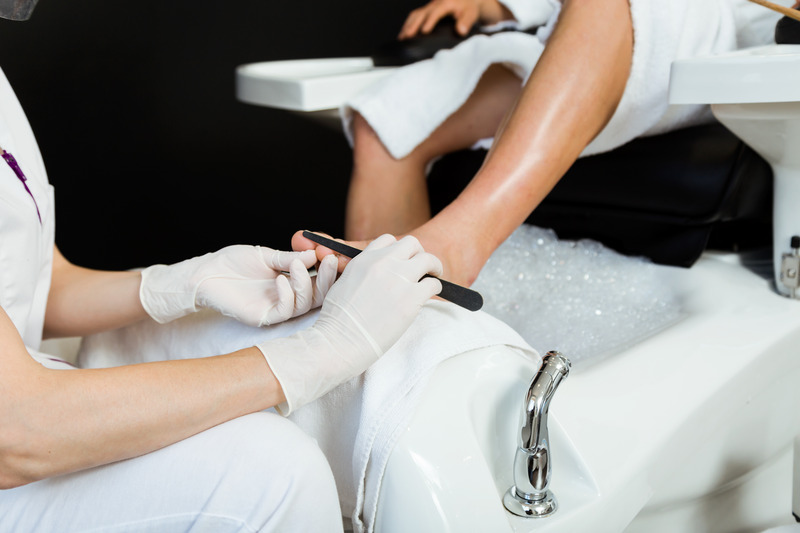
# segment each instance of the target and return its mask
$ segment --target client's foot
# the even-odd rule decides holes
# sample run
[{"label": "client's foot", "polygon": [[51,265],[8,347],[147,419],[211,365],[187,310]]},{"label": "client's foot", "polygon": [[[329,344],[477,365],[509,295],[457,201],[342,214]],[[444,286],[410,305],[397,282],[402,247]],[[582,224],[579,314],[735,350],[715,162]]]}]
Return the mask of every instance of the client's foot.
[{"label": "client's foot", "polygon": [[[319,262],[328,255],[336,253],[334,251],[311,240],[303,236],[303,231],[297,231],[293,236],[291,240],[292,251],[315,250]],[[346,241],[342,239],[334,239],[342,242],[359,249],[363,249],[368,245],[369,241]],[[349,261],[350,258],[340,255],[338,257],[339,262],[338,269],[340,273]],[[328,233],[313,231],[316,233],[333,239]]]},{"label": "client's foot", "polygon": [[[470,286],[475,280],[492,251],[478,246],[473,242],[465,243],[460,242],[456,239],[448,239],[439,234],[431,225],[424,225],[409,233],[419,239],[425,251],[437,256],[442,262],[444,267],[443,279],[465,286]],[[334,252],[328,248],[320,245],[303,236],[301,230],[292,237],[292,249],[296,251],[315,249],[318,261]],[[359,249],[364,249],[370,241],[341,241]],[[343,256],[339,256],[339,271],[343,270],[349,259]]]},{"label": "client's foot", "polygon": [[410,233],[418,238],[426,251],[435,255],[441,260],[444,268],[443,278],[454,283],[468,287],[475,281],[483,266],[491,254],[492,250],[487,248],[477,236],[471,237],[464,235],[454,235],[450,232],[441,232],[432,219],[432,221],[414,230]]}]

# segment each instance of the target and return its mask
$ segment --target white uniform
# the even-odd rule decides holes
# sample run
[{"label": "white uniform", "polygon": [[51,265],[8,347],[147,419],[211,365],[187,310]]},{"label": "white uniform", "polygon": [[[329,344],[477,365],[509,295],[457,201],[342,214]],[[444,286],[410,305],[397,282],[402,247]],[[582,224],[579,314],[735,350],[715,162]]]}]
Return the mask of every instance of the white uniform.
[{"label": "white uniform", "polygon": [[[330,467],[316,443],[291,422],[275,414],[263,412],[238,418],[145,456],[0,491],[0,533],[145,532],[175,532],[304,531],[325,532],[342,530],[340,507]],[[0,160],[0,304],[12,320],[33,357],[50,367],[60,366],[37,352],[41,342],[46,303],[50,285],[54,239],[54,199],[36,143],[24,114],[5,76],[0,70],[0,145],[15,157],[26,177],[30,195],[6,162]]]},{"label": "white uniform", "polygon": [[[668,106],[668,87],[671,64],[675,59],[724,52],[773,42],[774,26],[781,15],[746,0],[672,0],[665,2],[650,0],[629,0],[634,33],[634,46],[630,75],[622,98],[611,120],[582,154],[588,155],[611,150],[639,136],[662,133],[673,129],[712,120],[708,106]],[[431,59],[401,68],[358,94],[343,106],[342,114],[346,136],[352,141],[351,123],[353,112],[358,112],[369,123],[391,155],[398,159],[407,156],[468,99],[486,69],[493,64],[503,64],[524,80],[528,78],[543,51],[560,11],[559,0],[501,0],[524,26],[540,25],[548,12],[550,17],[535,36],[520,32],[502,32],[490,36],[478,35],[466,40],[453,49],[439,52]],[[487,148],[493,139],[480,140],[477,146]],[[790,5],[794,0],[777,0],[784,5]]]},{"label": "white uniform", "polygon": [[[5,161],[0,160],[0,304],[12,320],[29,349],[38,350],[41,342],[47,296],[49,291],[52,265],[55,225],[53,189],[48,183],[44,166],[36,142],[21,108],[8,82],[0,70],[0,146],[16,158],[27,179],[27,185],[33,197],[28,193],[20,180]],[[41,220],[37,215],[37,205]]]}]

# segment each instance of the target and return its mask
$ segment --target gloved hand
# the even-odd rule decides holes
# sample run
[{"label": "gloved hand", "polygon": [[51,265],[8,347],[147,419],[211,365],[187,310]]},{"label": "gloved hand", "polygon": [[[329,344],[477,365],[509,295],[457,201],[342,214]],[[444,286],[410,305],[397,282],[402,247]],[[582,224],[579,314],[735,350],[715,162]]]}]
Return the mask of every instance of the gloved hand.
[{"label": "gloved hand", "polygon": [[[140,300],[147,313],[159,323],[165,323],[203,308],[210,308],[252,326],[263,326],[280,322],[305,313],[312,308],[320,305],[337,274],[337,260],[323,261],[319,266],[316,278],[313,282],[307,270],[316,263],[314,251],[284,252],[256,246],[235,245],[172,265],[155,265],[143,270],[140,291]],[[281,271],[289,271],[288,278]]]},{"label": "gloved hand", "polygon": [[257,346],[262,352],[284,391],[286,402],[275,409],[285,415],[325,394],[338,385],[362,373],[395,343],[410,325],[425,302],[441,290],[440,280],[433,278],[420,279],[426,274],[441,275],[443,264],[434,256],[425,252],[415,237],[405,237],[398,242],[392,235],[384,235],[375,240],[362,252],[348,264],[340,278],[329,291],[316,322],[312,327],[285,338],[271,340]]}]

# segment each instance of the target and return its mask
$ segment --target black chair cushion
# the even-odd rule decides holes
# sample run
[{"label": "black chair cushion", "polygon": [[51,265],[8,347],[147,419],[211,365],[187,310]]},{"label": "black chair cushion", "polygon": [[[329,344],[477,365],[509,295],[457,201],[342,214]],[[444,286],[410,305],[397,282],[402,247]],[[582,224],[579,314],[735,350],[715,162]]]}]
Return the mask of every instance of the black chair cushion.
[{"label": "black chair cushion", "polygon": [[[715,123],[637,139],[611,152],[579,159],[526,222],[553,229],[564,239],[592,238],[624,254],[648,257],[657,263],[690,267],[706,248],[737,249],[767,246],[771,243],[771,216],[772,188],[771,169],[765,161],[725,128]],[[429,180],[432,209],[436,212],[454,198],[479,168],[486,153],[465,151],[445,157],[434,166]]]}]

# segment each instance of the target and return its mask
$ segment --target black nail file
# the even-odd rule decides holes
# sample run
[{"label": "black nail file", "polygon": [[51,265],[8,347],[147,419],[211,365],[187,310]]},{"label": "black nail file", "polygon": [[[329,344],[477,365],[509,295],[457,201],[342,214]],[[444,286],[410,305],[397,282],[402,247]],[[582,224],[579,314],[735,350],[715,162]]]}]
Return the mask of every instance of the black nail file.
[{"label": "black nail file", "polygon": [[[442,285],[442,290],[438,296],[471,311],[476,311],[482,308],[483,303],[483,299],[480,293],[470,289],[442,279],[438,278]],[[330,239],[308,231],[303,231],[303,236],[336,252],[350,258],[354,257],[362,251],[346,244]],[[427,275],[426,277],[436,277]]]}]

